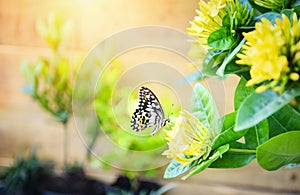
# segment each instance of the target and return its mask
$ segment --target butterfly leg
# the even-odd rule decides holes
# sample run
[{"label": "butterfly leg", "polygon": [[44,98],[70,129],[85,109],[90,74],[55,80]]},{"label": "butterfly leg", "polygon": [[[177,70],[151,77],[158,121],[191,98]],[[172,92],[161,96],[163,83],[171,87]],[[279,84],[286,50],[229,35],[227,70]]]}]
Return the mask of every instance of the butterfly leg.
[{"label": "butterfly leg", "polygon": [[154,136],[157,132],[159,129],[157,124],[153,130],[152,129],[151,135]]}]

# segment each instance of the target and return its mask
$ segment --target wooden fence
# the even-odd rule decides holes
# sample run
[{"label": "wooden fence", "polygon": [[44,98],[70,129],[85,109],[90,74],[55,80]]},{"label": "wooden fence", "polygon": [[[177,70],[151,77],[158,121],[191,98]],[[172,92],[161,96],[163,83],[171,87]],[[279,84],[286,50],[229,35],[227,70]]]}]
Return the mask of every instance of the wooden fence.
[{"label": "wooden fence", "polygon": [[[41,55],[48,55],[49,51],[45,43],[37,34],[35,30],[35,23],[38,18],[45,19],[48,13],[52,11],[61,12],[67,18],[73,21],[73,27],[72,32],[67,42],[66,47],[70,53],[74,52],[85,53],[106,37],[116,32],[132,27],[147,25],[164,25],[184,31],[189,26],[188,21],[194,17],[197,6],[197,0],[130,0],[126,1],[122,0],[54,0],[50,1],[36,0],[0,0],[0,131],[0,165],[8,165],[14,156],[27,150],[33,145],[38,147],[38,154],[43,157],[51,158],[61,162],[62,152],[62,139],[63,129],[29,97],[21,91],[25,81],[20,72],[20,60],[25,59],[32,61]],[[160,179],[162,183],[173,182],[177,183],[177,187],[167,194],[300,194],[300,169],[283,169],[273,172],[264,171],[254,162],[242,169],[210,169],[186,181]],[[69,131],[70,141],[69,147],[71,160],[84,160],[85,149],[76,131]],[[228,100],[227,110],[233,109],[230,101],[236,84],[237,79],[233,77],[226,81]],[[91,171],[91,175],[105,180],[109,182],[115,178],[115,172],[105,172],[99,171]]]}]

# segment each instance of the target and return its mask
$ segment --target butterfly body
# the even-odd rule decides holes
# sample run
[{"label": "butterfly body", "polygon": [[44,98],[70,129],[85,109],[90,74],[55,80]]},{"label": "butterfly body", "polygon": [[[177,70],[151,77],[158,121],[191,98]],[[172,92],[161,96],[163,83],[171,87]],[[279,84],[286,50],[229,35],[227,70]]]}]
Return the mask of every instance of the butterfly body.
[{"label": "butterfly body", "polygon": [[139,103],[138,107],[134,113],[133,114],[131,122],[131,127],[136,131],[140,131],[150,127],[155,126],[153,130],[152,131],[151,135],[154,135],[158,130],[166,125],[166,124],[171,121],[167,118],[166,119],[162,108],[162,107],[158,99],[153,92],[149,89],[145,87],[141,87],[140,90]]}]

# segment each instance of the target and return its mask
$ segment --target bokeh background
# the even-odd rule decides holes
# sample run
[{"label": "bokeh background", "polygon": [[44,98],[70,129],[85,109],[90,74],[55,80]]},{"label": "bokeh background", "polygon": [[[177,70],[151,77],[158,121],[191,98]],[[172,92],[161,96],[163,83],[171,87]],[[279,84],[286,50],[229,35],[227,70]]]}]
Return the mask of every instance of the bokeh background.
[{"label": "bokeh background", "polygon": [[[36,19],[45,19],[49,13],[54,11],[59,13],[72,22],[72,29],[65,43],[66,50],[69,56],[85,55],[100,42],[110,35],[125,29],[147,25],[158,25],[171,27],[184,32],[193,18],[198,7],[198,0],[96,0],[54,0],[50,1],[38,0],[0,0],[0,139],[0,166],[7,166],[11,164],[15,156],[26,152],[33,146],[38,147],[38,155],[43,158],[50,158],[61,164],[63,152],[63,134],[62,127],[47,113],[42,110],[36,102],[21,90],[26,82],[20,71],[20,63],[23,59],[34,61],[39,56],[47,56],[51,53],[45,42],[36,32]],[[300,190],[300,169],[283,169],[273,172],[264,171],[254,162],[242,169],[207,169],[202,173],[184,182],[178,179],[174,180],[179,185],[169,194],[200,194],[212,193],[221,194],[257,194],[274,193],[283,194]],[[86,149],[79,136],[72,121],[68,128],[70,161],[85,161]],[[231,112],[233,108],[233,94],[238,79],[233,76],[224,81],[225,98],[223,94],[216,100],[218,104],[225,104],[221,113]],[[143,58],[145,52],[155,56],[160,55],[162,59],[168,59],[170,64],[178,60],[167,53],[156,51],[147,51],[143,50],[122,58],[124,64],[131,64],[139,62],[139,58]],[[109,182],[114,179],[117,171],[113,170],[104,171],[96,168],[91,174]],[[164,183],[170,182],[162,179],[161,174],[157,178]],[[189,73],[188,69],[181,68],[183,73]],[[89,170],[89,163],[85,164]]]}]

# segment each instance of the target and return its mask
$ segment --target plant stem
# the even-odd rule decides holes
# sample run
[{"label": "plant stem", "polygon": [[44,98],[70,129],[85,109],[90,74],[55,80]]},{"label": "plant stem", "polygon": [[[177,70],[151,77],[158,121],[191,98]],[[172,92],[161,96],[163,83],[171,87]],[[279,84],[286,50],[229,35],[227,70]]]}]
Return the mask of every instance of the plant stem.
[{"label": "plant stem", "polygon": [[231,148],[227,151],[230,153],[239,154],[256,154],[256,150],[243,149]]},{"label": "plant stem", "polygon": [[64,139],[63,137],[64,141],[63,146],[63,161],[64,171],[67,171],[67,165],[68,161],[67,163],[68,155],[68,147],[67,149],[68,143],[67,127],[67,122],[63,122],[63,123]]}]

